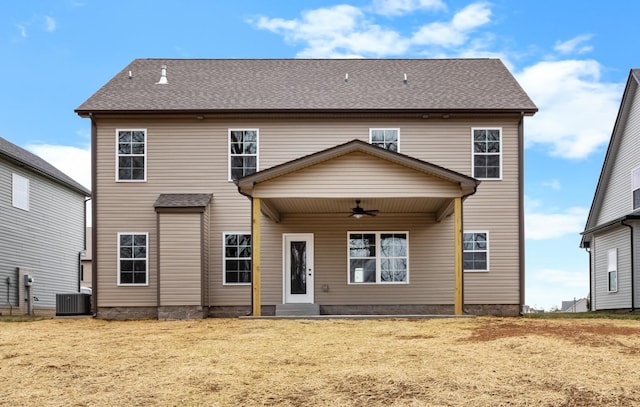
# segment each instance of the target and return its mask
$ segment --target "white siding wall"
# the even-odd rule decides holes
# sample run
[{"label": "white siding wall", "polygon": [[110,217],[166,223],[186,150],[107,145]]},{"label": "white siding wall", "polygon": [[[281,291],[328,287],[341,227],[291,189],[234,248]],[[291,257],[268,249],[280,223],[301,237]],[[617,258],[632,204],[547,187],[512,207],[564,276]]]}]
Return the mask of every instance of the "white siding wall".
[{"label": "white siding wall", "polygon": [[[250,231],[250,201],[239,194],[234,184],[228,181],[228,128],[256,128],[260,130],[259,150],[260,170],[358,138],[368,142],[370,127],[387,127],[400,128],[402,153],[466,174],[471,176],[471,128],[493,126],[503,128],[503,179],[499,181],[484,181],[476,194],[465,202],[465,229],[490,231],[491,243],[491,270],[487,273],[465,274],[465,300],[469,303],[500,303],[517,304],[519,300],[518,169],[517,131],[519,116],[508,119],[492,120],[478,118],[462,119],[335,119],[207,119],[199,121],[195,119],[98,119],[97,166],[97,201],[98,265],[99,307],[136,305],[147,306],[156,304],[155,221],[153,203],[160,193],[214,193],[210,219],[211,239],[209,293],[211,305],[248,305],[250,301],[250,286],[223,286],[222,267],[222,231]],[[150,283],[148,287],[116,287],[116,233],[128,230],[150,232]],[[148,158],[147,183],[115,183],[115,128],[147,128]],[[323,231],[331,223],[324,220],[318,224],[313,218],[305,217],[296,222],[292,220],[285,222],[298,232],[317,233],[316,250],[323,254],[322,242],[333,242],[335,262],[345,262],[345,249],[341,243],[346,234],[340,226],[342,219],[335,220],[339,230],[325,235]],[[416,279],[408,290],[428,292],[438,281],[444,291],[433,290],[433,298],[423,294],[424,303],[454,302],[446,287],[453,286],[453,275],[436,274]],[[452,243],[446,221],[425,232],[413,231],[410,243],[417,248],[434,245],[444,254],[451,249]],[[282,269],[272,259],[270,267],[278,275],[264,274],[263,297],[273,302],[282,288],[268,286],[281,278]],[[346,268],[338,264],[329,281],[346,281]],[[317,302],[333,301],[330,291],[316,295]],[[274,225],[274,230],[265,232],[275,236],[284,230],[281,225]],[[424,263],[424,270],[432,270],[425,259],[409,260]],[[436,238],[432,231],[440,229],[444,231]],[[316,288],[321,286],[321,276],[317,276]],[[387,226],[396,231],[401,224]],[[273,252],[282,256],[280,246]],[[274,242],[281,246],[281,235]],[[309,222],[304,228],[298,222]]]},{"label": "white siding wall", "polygon": [[[79,275],[79,254],[84,246],[84,196],[28,170],[0,160],[0,280],[3,290],[0,296],[0,307],[7,303],[5,281],[8,276],[11,282],[9,300],[14,307],[18,305],[17,294],[18,284],[22,285],[23,281],[17,281],[16,267],[32,268],[35,281],[32,294],[39,300],[34,302],[34,308],[55,308],[55,293],[78,293]],[[12,206],[11,191],[12,172],[29,179],[29,211],[25,211]]]},{"label": "white siding wall", "polygon": [[604,197],[598,219],[596,224],[601,224],[625,215],[633,211],[632,189],[632,170],[636,168],[640,167],[640,156],[639,152],[640,140],[640,92],[636,92],[634,98],[631,102],[630,111],[627,122],[623,124],[623,131],[618,153],[615,159],[610,179],[604,180],[605,190],[603,191]]},{"label": "white siding wall", "polygon": [[[627,227],[621,226],[611,231],[598,235],[593,239],[595,254],[595,265],[594,269],[595,279],[594,283],[595,289],[595,310],[626,308],[631,307],[631,279],[630,256],[630,233]],[[608,251],[611,249],[617,249],[618,285],[618,292],[608,292]]]}]

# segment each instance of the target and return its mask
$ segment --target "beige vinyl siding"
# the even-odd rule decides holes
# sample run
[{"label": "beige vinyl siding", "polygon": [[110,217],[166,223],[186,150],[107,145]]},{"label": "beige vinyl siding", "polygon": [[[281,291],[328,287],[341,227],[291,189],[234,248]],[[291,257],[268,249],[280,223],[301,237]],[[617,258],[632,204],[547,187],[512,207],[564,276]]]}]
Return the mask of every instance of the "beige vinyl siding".
[{"label": "beige vinyl siding", "polygon": [[357,196],[382,197],[454,197],[460,195],[460,190],[457,185],[434,176],[429,176],[417,171],[410,171],[406,167],[379,159],[364,153],[355,152],[307,168],[281,177],[261,183],[254,188],[254,197],[264,197],[263,191],[267,191],[270,198],[286,197],[345,198]]},{"label": "beige vinyl siding", "polygon": [[[453,235],[453,224],[450,218],[438,224],[430,215],[382,215],[360,219],[350,218],[346,216],[291,214],[280,224],[269,223],[262,234],[262,304],[280,304],[283,300],[282,288],[284,281],[282,235],[286,233],[314,233],[314,271],[315,302],[326,305],[357,304],[444,304],[453,302],[454,282],[454,254],[452,245],[443,237]],[[347,249],[347,233],[362,231],[390,231],[408,231],[409,247],[409,284],[348,284]],[[330,289],[326,292],[322,290],[323,284]],[[268,221],[262,217],[263,223]]]},{"label": "beige vinyl siding", "polygon": [[[596,249],[595,254],[595,306],[597,310],[608,309],[627,308],[631,307],[631,283],[630,250],[630,233],[627,227],[621,226],[607,232],[594,237]],[[617,292],[608,292],[608,251],[611,249],[617,249],[617,268],[618,288]]]},{"label": "beige vinyl siding", "polygon": [[201,305],[202,258],[201,213],[159,213],[160,239],[160,306],[177,305]]},{"label": "beige vinyl siding", "polygon": [[[236,185],[228,181],[228,128],[257,128],[260,132],[259,166],[261,170],[356,139],[368,141],[371,127],[399,128],[403,138],[400,152],[467,175],[471,175],[471,128],[476,127],[501,127],[503,144],[503,181],[482,181],[476,194],[465,201],[465,229],[490,231],[491,243],[491,271],[476,275],[465,274],[465,301],[472,303],[518,303],[519,267],[517,141],[518,117],[497,120],[476,118],[456,119],[339,118],[315,119],[286,118],[250,119],[142,118],[138,120],[98,118],[96,169],[97,173],[97,208],[98,259],[99,307],[140,305],[153,306],[157,304],[156,219],[153,204],[160,193],[214,193],[210,211],[209,305],[250,305],[250,286],[223,286],[222,265],[222,231],[250,229],[250,200],[238,193]],[[149,287],[116,287],[116,241],[117,231],[149,231]],[[115,133],[116,129],[147,128],[147,183],[115,183]],[[436,268],[447,272],[426,275],[414,283],[414,274],[410,271],[410,287],[393,288],[424,293],[422,303],[453,303],[453,272],[441,256],[435,266],[429,258],[429,270]],[[282,255],[282,232],[316,233],[316,253],[327,253],[323,245],[327,237],[322,231],[331,225],[330,220],[301,215],[297,223],[289,219],[278,226],[263,218],[263,226],[276,228],[276,243],[262,239],[263,245],[278,244],[278,263]],[[409,221],[406,228],[399,224],[388,224],[389,230],[410,230],[410,245],[419,249],[424,245],[439,247],[438,254],[452,250],[452,239],[447,220],[422,233]],[[331,269],[331,280],[346,282],[346,246],[340,243],[333,262],[344,262],[339,271]],[[273,301],[274,281],[270,270],[263,273],[267,286],[263,286],[263,297]],[[345,219],[335,216],[336,231],[332,232],[344,242],[347,229],[342,228]],[[320,303],[334,297],[332,288],[328,293],[317,292],[316,301]],[[277,269],[277,295],[281,299],[282,266]],[[322,286],[321,275],[316,274],[316,291]],[[416,193],[408,188],[402,195]],[[408,301],[400,294],[395,300]],[[415,180],[425,187],[425,179]],[[376,301],[378,291],[368,301]],[[433,215],[424,215],[430,223]],[[291,226],[293,230],[282,229],[284,225]],[[376,222],[386,219],[381,215]],[[410,301],[419,301],[416,295]]]},{"label": "beige vinyl siding", "polygon": [[602,204],[596,224],[602,224],[627,214],[633,211],[632,188],[632,171],[636,168],[640,167],[640,156],[638,153],[638,146],[640,146],[640,92],[635,92],[634,98],[631,102],[627,121],[623,124],[620,144],[615,157],[611,157],[614,161],[609,180],[603,180],[605,189],[602,193],[604,198]]}]

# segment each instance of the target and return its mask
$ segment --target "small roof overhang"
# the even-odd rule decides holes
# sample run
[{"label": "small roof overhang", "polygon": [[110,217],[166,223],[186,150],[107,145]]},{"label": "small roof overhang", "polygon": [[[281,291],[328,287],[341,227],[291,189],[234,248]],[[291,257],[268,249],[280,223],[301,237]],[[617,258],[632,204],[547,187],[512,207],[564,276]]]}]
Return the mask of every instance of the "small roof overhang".
[{"label": "small roof overhang", "polygon": [[171,212],[176,213],[201,213],[205,211],[211,200],[213,195],[211,194],[204,194],[192,193],[190,194],[161,194],[159,196],[154,204],[155,211],[159,213],[167,213]]},{"label": "small roof overhang", "polygon": [[[349,213],[358,198],[365,207],[378,209],[381,213],[433,213],[439,221],[453,212],[453,198],[465,197],[474,193],[480,181],[460,173],[399,153],[387,150],[356,139],[346,143],[278,165],[242,178],[235,181],[240,193],[251,198],[260,198],[262,202],[261,209],[263,213],[278,223],[283,213],[308,213],[327,214]],[[398,182],[386,189],[380,187],[374,173],[377,169],[379,175],[392,170]],[[332,183],[327,174],[336,174]]]}]

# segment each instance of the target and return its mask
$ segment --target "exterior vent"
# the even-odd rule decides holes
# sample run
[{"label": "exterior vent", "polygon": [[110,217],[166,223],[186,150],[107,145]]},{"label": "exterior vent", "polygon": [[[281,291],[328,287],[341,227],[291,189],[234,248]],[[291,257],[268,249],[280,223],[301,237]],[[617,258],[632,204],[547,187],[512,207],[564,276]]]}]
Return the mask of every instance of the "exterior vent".
[{"label": "exterior vent", "polygon": [[56,294],[56,316],[86,315],[91,314],[91,295],[89,294],[73,293],[75,294]]}]

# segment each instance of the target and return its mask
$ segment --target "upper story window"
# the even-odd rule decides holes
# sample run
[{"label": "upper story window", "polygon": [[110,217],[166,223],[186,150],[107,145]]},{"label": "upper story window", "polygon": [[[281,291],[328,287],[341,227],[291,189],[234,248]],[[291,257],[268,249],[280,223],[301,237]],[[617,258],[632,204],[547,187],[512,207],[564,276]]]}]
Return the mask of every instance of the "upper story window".
[{"label": "upper story window", "polygon": [[30,184],[29,179],[17,174],[13,173],[12,176],[12,206],[29,212],[29,208]]},{"label": "upper story window", "polygon": [[146,181],[146,129],[116,129],[117,145],[117,161],[116,180],[125,182],[140,181]]},{"label": "upper story window", "polygon": [[122,233],[118,233],[118,285],[148,285],[148,233],[137,233],[126,232]]},{"label": "upper story window", "polygon": [[247,284],[251,283],[252,268],[251,241],[251,233],[224,233],[224,259],[223,268],[224,284]]},{"label": "upper story window", "polygon": [[633,205],[633,210],[640,209],[640,167],[632,171],[632,185]]},{"label": "upper story window", "polygon": [[501,128],[472,128],[473,173],[473,177],[480,179],[501,179],[502,175],[501,160],[502,156],[501,133]]},{"label": "upper story window", "polygon": [[399,152],[399,129],[395,128],[371,128],[370,131],[370,143],[379,147],[392,151]]},{"label": "upper story window", "polygon": [[488,232],[463,232],[463,267],[464,271],[489,271],[489,263],[488,259],[489,249]]},{"label": "upper story window", "polygon": [[349,232],[348,237],[348,256],[349,272],[348,279],[349,283],[408,283],[408,232]]},{"label": "upper story window", "polygon": [[229,129],[229,180],[232,181],[257,172],[258,168],[258,129]]}]

